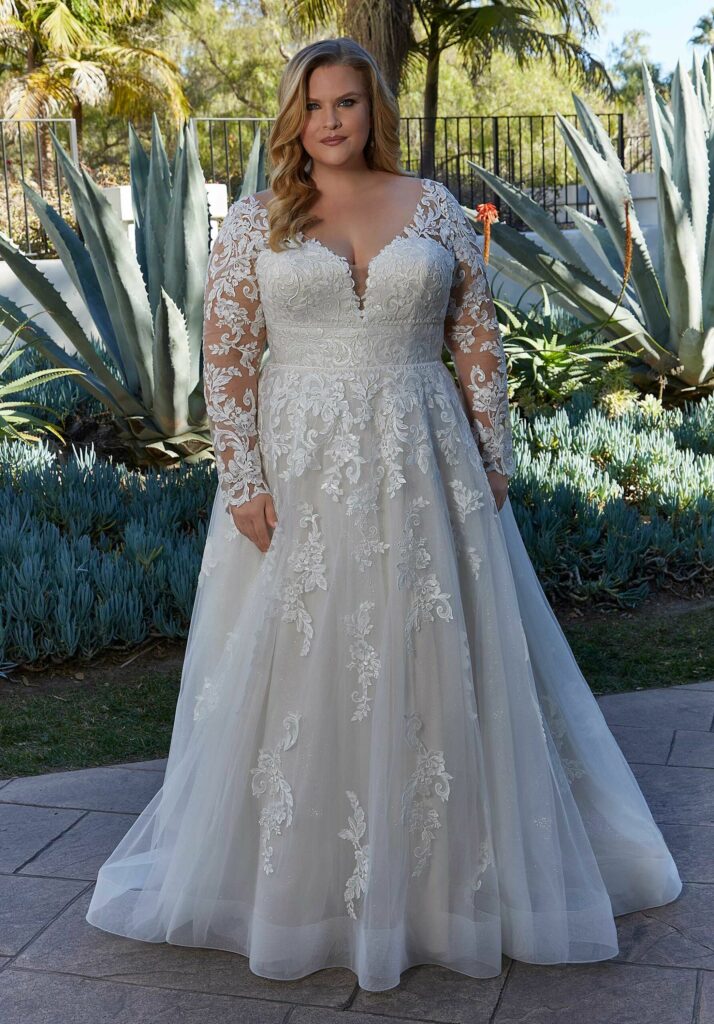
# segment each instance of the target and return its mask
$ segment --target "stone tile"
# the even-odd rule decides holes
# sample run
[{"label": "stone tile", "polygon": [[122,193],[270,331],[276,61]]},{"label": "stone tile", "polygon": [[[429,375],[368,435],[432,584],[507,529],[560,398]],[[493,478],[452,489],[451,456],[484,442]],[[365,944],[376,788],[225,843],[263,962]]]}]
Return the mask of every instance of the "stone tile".
[{"label": "stone tile", "polygon": [[509,974],[502,1001],[491,1024],[691,1024],[696,988],[696,971],[692,970],[625,964],[603,961],[599,963],[544,965],[515,962]]},{"label": "stone tile", "polygon": [[207,993],[169,991],[143,985],[130,985],[100,980],[9,969],[0,974],[0,1003],[3,1008],[3,1024],[119,1024],[207,1024],[236,1024],[281,1024],[286,1012],[285,1004],[256,1000],[239,999]]},{"label": "stone tile", "polygon": [[632,764],[632,770],[645,797],[655,820],[659,823],[672,823],[697,825],[714,824],[714,776],[710,769],[672,766],[661,766]]},{"label": "stone tile", "polygon": [[693,1024],[714,1024],[714,975],[709,973],[703,973],[698,1012],[694,1019]]},{"label": "stone tile", "polygon": [[288,1019],[287,1024],[386,1024],[405,1024],[414,1018],[408,1018],[367,1014],[360,1012],[354,1012],[351,1007],[346,1012],[328,1010],[312,1007],[296,1007]]},{"label": "stone tile", "polygon": [[0,875],[0,954],[14,955],[40,930],[47,925],[87,884],[70,880],[38,879],[14,875]]},{"label": "stone tile", "polygon": [[714,883],[714,825],[695,826],[665,824],[661,825],[661,830],[676,864],[683,882]]},{"label": "stone tile", "polygon": [[148,770],[165,772],[167,764],[168,758],[154,760],[130,762],[121,764],[106,766],[113,768],[121,768],[137,770]]},{"label": "stone tile", "polygon": [[674,729],[664,727],[656,729],[640,728],[632,726],[612,725],[610,729],[629,763],[665,764],[672,744]]},{"label": "stone tile", "polygon": [[[714,732],[705,733],[700,731],[686,730],[676,730],[674,743],[667,764],[678,766],[689,766],[707,768],[714,768]],[[714,786],[714,777],[712,782]]]},{"label": "stone tile", "polygon": [[89,924],[85,916],[92,894],[88,891],[31,944],[15,962],[15,966],[98,978],[107,977],[124,983],[141,984],[150,978],[152,987],[212,993],[281,1001],[285,1006],[296,1003],[342,1007],[353,990],[357,978],[351,971],[339,968],[327,968],[293,981],[278,981],[261,977],[251,971],[247,957],[233,952],[160,943],[141,942],[103,931]]},{"label": "stone tile", "polygon": [[0,803],[0,871],[10,873],[16,870],[30,858],[82,817],[82,811],[37,807]]},{"label": "stone tile", "polygon": [[675,967],[688,967],[714,970],[714,947],[712,931],[714,916],[714,886],[688,883],[684,885],[679,897],[667,905],[616,917],[620,950],[616,961]]},{"label": "stone tile", "polygon": [[49,806],[135,813],[141,812],[162,785],[162,777],[158,772],[120,768],[91,768],[67,772],[59,772],[15,779],[0,791],[0,802],[13,802]]},{"label": "stone tile", "polygon": [[423,1020],[469,1024],[479,1024],[490,1019],[505,981],[508,958],[504,958],[503,970],[500,976],[479,979],[436,965],[418,965],[403,971],[399,986],[380,992],[372,992],[360,989],[350,1009],[356,1011],[417,1021]]},{"label": "stone tile", "polygon": [[597,698],[601,710],[609,725],[621,725],[642,728],[661,728],[664,724],[668,727],[704,731],[709,731],[714,721],[714,691],[693,689],[682,686],[675,686],[671,688],[636,691],[620,694],[609,694]]},{"label": "stone tile", "polygon": [[24,867],[20,873],[35,875],[83,879],[91,881],[96,879],[99,868],[120,841],[136,819],[136,816],[116,813],[89,812],[76,824]]}]

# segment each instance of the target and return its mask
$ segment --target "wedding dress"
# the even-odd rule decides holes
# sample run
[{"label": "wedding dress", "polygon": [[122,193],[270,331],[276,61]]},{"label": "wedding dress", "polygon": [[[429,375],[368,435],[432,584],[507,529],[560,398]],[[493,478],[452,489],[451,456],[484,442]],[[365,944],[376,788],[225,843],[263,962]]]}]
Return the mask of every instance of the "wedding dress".
[{"label": "wedding dress", "polygon": [[[371,260],[361,298],[346,258],[302,233],[279,252],[268,248],[268,211],[254,195],[233,203],[213,247],[206,286],[205,389],[220,482],[212,508],[163,785],[100,869],[86,921],[131,939],[242,952],[254,974],[291,980],[328,966],[350,967],[362,988],[376,991],[396,986],[407,966],[432,962],[480,979],[501,973],[502,955],[537,964],[603,960],[618,954],[614,916],[671,902],[682,890],[677,868],[639,788],[578,666],[527,555],[508,499],[499,512],[485,472],[515,472],[504,355],[477,238],[458,202],[444,185],[425,178],[412,219]],[[238,530],[228,512],[260,491],[272,494],[278,521],[266,554]],[[461,391],[441,359],[444,342],[453,354]]]}]

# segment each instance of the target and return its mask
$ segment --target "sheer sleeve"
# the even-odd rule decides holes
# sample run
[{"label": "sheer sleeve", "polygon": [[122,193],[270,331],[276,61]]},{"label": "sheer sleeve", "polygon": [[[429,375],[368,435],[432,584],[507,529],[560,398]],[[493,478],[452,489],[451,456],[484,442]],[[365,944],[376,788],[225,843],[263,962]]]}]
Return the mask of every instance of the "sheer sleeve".
[{"label": "sheer sleeve", "polygon": [[255,260],[264,235],[257,221],[258,205],[248,197],[235,202],[229,210],[218,233],[209,259],[204,295],[203,350],[204,391],[209,424],[213,441],[219,483],[227,510],[241,505],[258,493],[270,493],[263,475],[257,429],[258,372],[266,341],[265,323],[255,271]]},{"label": "sheer sleeve", "polygon": [[443,191],[447,210],[448,244],[454,253],[455,261],[451,292],[445,320],[445,343],[452,356],[467,407],[473,434],[480,450],[486,471],[495,470],[509,477],[515,472],[508,398],[506,359],[496,314],[476,233],[457,200],[444,185]]}]

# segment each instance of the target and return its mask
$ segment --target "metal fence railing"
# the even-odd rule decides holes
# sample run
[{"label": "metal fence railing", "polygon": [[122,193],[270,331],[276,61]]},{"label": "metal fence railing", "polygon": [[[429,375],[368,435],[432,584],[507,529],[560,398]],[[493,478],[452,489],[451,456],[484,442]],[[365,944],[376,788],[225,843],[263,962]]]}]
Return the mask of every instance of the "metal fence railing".
[{"label": "metal fence railing", "polygon": [[[402,167],[420,176],[442,181],[464,205],[473,207],[482,202],[495,202],[504,220],[520,228],[524,226],[486,186],[468,162],[472,161],[523,189],[565,226],[571,222],[565,206],[595,214],[591,201],[561,135],[555,115],[505,115],[496,117],[474,116],[457,116],[434,119],[431,144],[427,137],[425,118],[402,118],[400,126]],[[256,130],[266,139],[272,120],[256,118],[194,118],[193,125],[207,180],[226,183],[231,200],[238,194]],[[650,169],[651,152],[648,137],[628,137],[623,114],[601,114],[600,118],[627,172]],[[569,115],[567,119],[577,125],[576,115]]]},{"label": "metal fence railing", "polygon": [[[518,228],[524,227],[506,205],[489,191],[468,161],[474,162],[525,190],[563,225],[571,223],[566,206],[597,215],[561,135],[555,115],[506,115],[493,117],[459,116],[434,118],[427,133],[425,118],[403,118],[400,123],[401,166],[417,175],[442,181],[465,206],[473,207],[482,202],[495,202],[503,220]],[[51,127],[76,166],[80,165],[75,121],[69,117],[0,121],[0,145],[3,161],[2,194],[0,198],[0,231],[9,236],[25,254],[36,258],[55,254],[25,194],[23,183],[29,184],[62,215],[72,217],[71,201],[49,133]],[[256,131],[266,140],[273,119],[196,117],[190,120],[206,181],[226,184],[231,202],[238,195]],[[600,117],[627,172],[651,170],[651,146],[649,136],[627,134],[623,114],[604,114]],[[576,124],[575,114],[567,118]]]},{"label": "metal fence railing", "polygon": [[3,165],[2,192],[0,199],[0,231],[12,239],[25,254],[31,257],[47,256],[52,247],[31,206],[23,185],[29,185],[46,200],[64,217],[72,210],[71,203],[59,162],[50,134],[52,130],[77,167],[79,163],[76,123],[74,118],[29,118],[25,119],[0,119],[0,150]]}]

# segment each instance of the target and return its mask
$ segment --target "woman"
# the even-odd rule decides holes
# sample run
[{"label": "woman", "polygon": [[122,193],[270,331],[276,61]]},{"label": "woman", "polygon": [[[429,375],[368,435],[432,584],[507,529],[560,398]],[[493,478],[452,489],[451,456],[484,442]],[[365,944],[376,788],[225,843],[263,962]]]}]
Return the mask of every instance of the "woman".
[{"label": "woman", "polygon": [[[246,954],[254,974],[291,980],[328,966],[349,967],[368,991],[394,988],[408,965],[434,962],[479,979],[500,974],[503,954],[533,963],[596,961],[618,954],[614,916],[673,901],[682,889],[679,874],[647,804],[572,655],[525,551],[506,493],[514,468],[504,352],[475,234],[457,201],[441,183],[410,177],[398,168],[397,108],[372,57],[350,39],[320,41],[298,52],[285,68],[270,143],[271,189],[233,204],[212,250],[205,296],[205,388],[220,483],[212,510],[164,784],[101,869],[87,917],[91,924],[135,939],[224,949]],[[453,355],[463,399],[441,357],[444,343]]]}]

